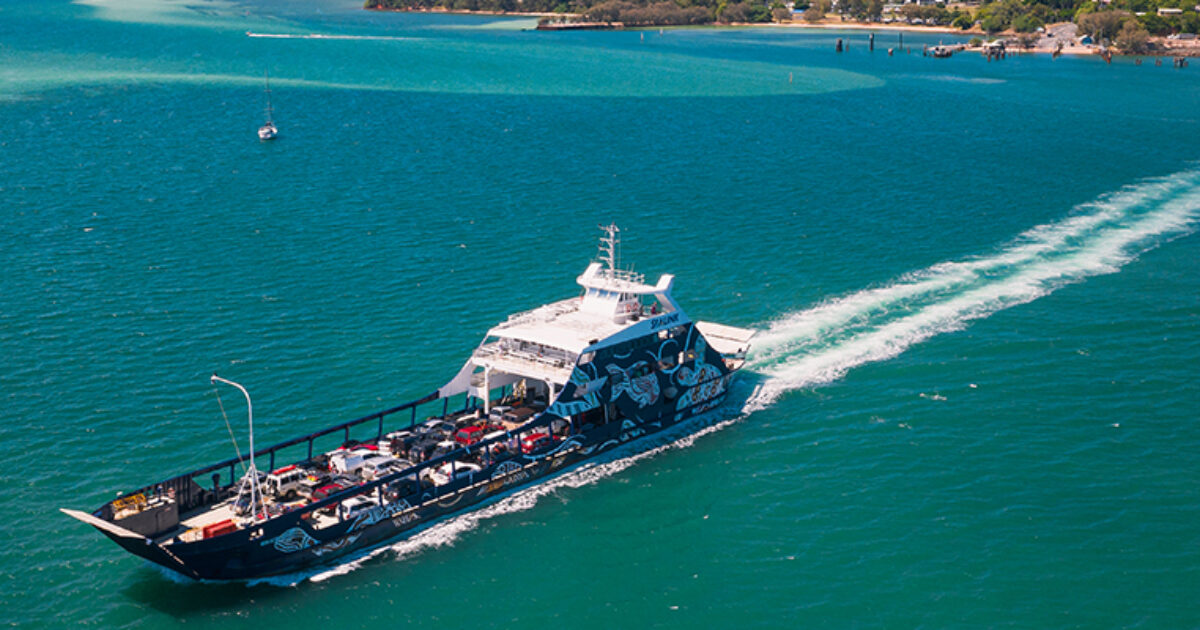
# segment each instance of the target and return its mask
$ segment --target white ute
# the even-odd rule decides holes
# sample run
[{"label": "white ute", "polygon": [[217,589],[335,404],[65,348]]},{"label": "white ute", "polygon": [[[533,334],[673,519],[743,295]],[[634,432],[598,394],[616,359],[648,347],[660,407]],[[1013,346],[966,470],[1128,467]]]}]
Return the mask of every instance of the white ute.
[{"label": "white ute", "polygon": [[291,465],[274,471],[267,475],[264,481],[266,494],[278,500],[293,497],[298,494],[301,489],[301,483],[305,478],[305,472],[297,466]]}]

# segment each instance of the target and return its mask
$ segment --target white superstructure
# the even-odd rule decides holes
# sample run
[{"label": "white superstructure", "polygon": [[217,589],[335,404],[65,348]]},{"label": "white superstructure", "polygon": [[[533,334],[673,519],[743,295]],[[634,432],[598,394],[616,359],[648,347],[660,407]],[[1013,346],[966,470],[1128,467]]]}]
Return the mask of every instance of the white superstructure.
[{"label": "white superstructure", "polygon": [[[465,393],[483,399],[486,408],[490,404],[488,392],[496,388],[524,383],[523,387],[545,388],[550,401],[569,379],[579,358],[607,346],[642,337],[691,322],[671,295],[675,276],[663,274],[655,285],[646,284],[643,275],[619,267],[619,230],[616,225],[601,226],[605,234],[601,239],[600,254],[576,280],[583,289],[582,296],[548,304],[532,310],[516,314],[492,329],[457,376],[438,391],[444,397]],[[723,326],[723,336],[748,340],[752,332]],[[736,341],[724,344],[735,350]]]}]

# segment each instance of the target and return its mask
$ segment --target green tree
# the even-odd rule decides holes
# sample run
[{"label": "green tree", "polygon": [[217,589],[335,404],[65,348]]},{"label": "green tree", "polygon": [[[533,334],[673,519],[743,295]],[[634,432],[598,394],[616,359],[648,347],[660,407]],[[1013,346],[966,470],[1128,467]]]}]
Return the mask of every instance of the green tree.
[{"label": "green tree", "polygon": [[955,18],[952,23],[952,26],[964,30],[968,30],[974,25],[974,21],[970,15],[971,14],[964,13]]},{"label": "green tree", "polygon": [[1011,23],[1011,28],[1018,33],[1031,33],[1043,25],[1042,21],[1036,17],[1030,14],[1018,15]]},{"label": "green tree", "polygon": [[981,23],[981,28],[990,34],[1004,30],[1007,26],[1007,25],[1002,17],[993,14],[985,17]]},{"label": "green tree", "polygon": [[1200,33],[1200,13],[1188,11],[1183,14],[1180,20],[1180,28],[1181,32],[1196,33]]},{"label": "green tree", "polygon": [[826,7],[825,0],[813,0],[812,4],[803,12],[803,19],[811,23],[821,22],[824,18],[826,13]]},{"label": "green tree", "polygon": [[1122,25],[1115,39],[1115,44],[1122,52],[1129,53],[1141,53],[1146,51],[1149,38],[1149,32],[1136,20],[1127,20]]},{"label": "green tree", "polygon": [[1167,35],[1173,30],[1171,23],[1154,13],[1148,13],[1140,19],[1143,26],[1150,34],[1157,35]]},{"label": "green tree", "polygon": [[1120,29],[1123,21],[1132,16],[1124,11],[1111,10],[1084,14],[1077,17],[1076,22],[1081,33],[1089,34],[1094,37],[1111,39],[1115,37]]},{"label": "green tree", "polygon": [[839,13],[847,14],[860,19],[866,16],[866,4],[865,0],[842,0],[838,5]]}]

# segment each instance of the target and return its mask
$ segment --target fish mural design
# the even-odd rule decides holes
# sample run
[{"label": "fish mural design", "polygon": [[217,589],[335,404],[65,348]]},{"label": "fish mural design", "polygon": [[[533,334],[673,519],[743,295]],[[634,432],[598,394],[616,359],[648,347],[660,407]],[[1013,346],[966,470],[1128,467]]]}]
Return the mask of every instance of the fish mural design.
[{"label": "fish mural design", "polygon": [[318,542],[317,540],[298,527],[293,527],[284,532],[271,541],[267,541],[261,544],[272,543],[275,549],[283,553],[293,553],[310,547]]},{"label": "fish mural design", "polygon": [[[594,373],[594,366],[588,365],[576,367],[571,374],[568,387],[573,387],[573,391],[564,390],[563,395],[551,405],[547,412],[563,418],[578,414],[597,408],[601,405],[601,390],[608,380],[608,376],[595,378],[583,370],[584,366]],[[569,403],[567,398],[574,398]]]},{"label": "fish mural design", "polygon": [[706,362],[707,344],[702,336],[696,339],[694,347],[696,357],[692,366],[681,366],[675,371],[674,376],[678,383],[686,389],[677,401],[676,409],[681,411],[694,405],[708,401],[720,395],[725,390],[725,379],[721,378],[722,372],[718,366]]},{"label": "fish mural design", "polygon": [[640,408],[655,404],[659,399],[661,392],[658,377],[650,368],[649,362],[643,361],[638,361],[628,368],[623,369],[611,364],[605,366],[609,374],[609,379],[612,385],[611,400],[615,401],[623,394],[628,394]]}]

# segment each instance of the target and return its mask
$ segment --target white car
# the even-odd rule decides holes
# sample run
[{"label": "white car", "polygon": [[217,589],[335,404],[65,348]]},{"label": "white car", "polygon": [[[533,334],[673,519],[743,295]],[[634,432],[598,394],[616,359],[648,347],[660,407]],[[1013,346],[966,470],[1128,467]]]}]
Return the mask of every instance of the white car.
[{"label": "white car", "polygon": [[368,449],[363,449],[357,448],[350,451],[342,450],[336,451],[330,455],[330,461],[333,472],[348,474],[356,474],[362,467],[364,462],[368,459],[377,455],[376,451]]},{"label": "white car", "polygon": [[364,460],[361,467],[358,472],[365,481],[371,481],[391,473],[393,466],[400,460],[384,455],[375,455]]},{"label": "white car", "polygon": [[355,518],[365,511],[374,507],[378,504],[369,497],[362,495],[358,495],[345,500],[338,506],[338,513],[341,520],[351,520]]},{"label": "white car", "polygon": [[305,480],[306,472],[295,465],[291,465],[271,472],[265,479],[265,494],[277,499],[283,499],[295,496],[301,488],[301,482]]},{"label": "white car", "polygon": [[512,410],[512,406],[502,405],[491,407],[488,416],[489,421],[500,423],[503,419],[504,415]]},{"label": "white car", "polygon": [[[452,481],[467,478],[472,478],[483,469],[482,467],[474,463],[458,461],[459,462],[446,462],[436,467],[435,469],[428,471],[428,478],[434,485],[439,486],[448,484]],[[450,476],[453,469],[453,478]]]}]

